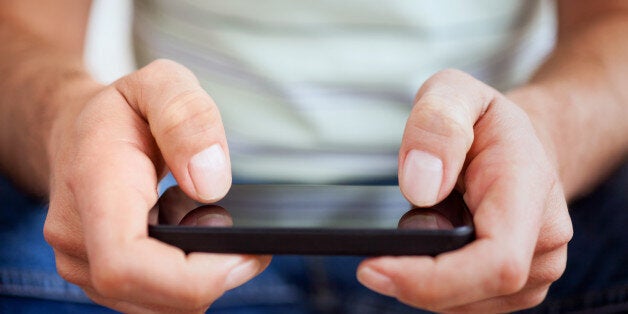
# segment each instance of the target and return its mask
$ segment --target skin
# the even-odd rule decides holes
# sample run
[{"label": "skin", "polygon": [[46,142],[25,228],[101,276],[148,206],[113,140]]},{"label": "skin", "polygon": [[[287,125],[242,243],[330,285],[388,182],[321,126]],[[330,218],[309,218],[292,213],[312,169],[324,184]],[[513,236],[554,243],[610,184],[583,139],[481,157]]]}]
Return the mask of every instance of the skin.
[{"label": "skin", "polygon": [[[105,87],[91,79],[84,68],[81,59],[89,2],[67,1],[0,1],[0,95],[0,170],[32,194],[50,197],[50,207],[44,230],[46,239],[54,249],[58,271],[63,278],[81,286],[95,302],[123,312],[202,312],[225,291],[243,283],[265,269],[270,257],[196,253],[185,255],[182,251],[149,238],[146,229],[150,210],[157,201],[156,183],[169,168],[185,193],[202,202],[223,197],[231,183],[228,149],[218,109],[189,70],[171,61],[159,60]],[[559,1],[559,40],[551,56],[529,83],[504,95],[460,71],[446,70],[433,75],[419,90],[405,130],[399,155],[399,174],[402,193],[416,205],[430,205],[444,198],[454,188],[461,189],[474,216],[478,240],[459,250],[433,257],[381,257],[363,261],[357,272],[358,279],[369,288],[416,307],[443,312],[505,312],[534,306],[543,300],[551,283],[558,279],[565,269],[567,243],[573,235],[566,202],[589,191],[628,156],[628,57],[628,39],[628,3],[620,1]],[[224,160],[208,164],[206,151],[219,152]],[[199,181],[201,177],[210,177],[211,183]],[[412,163],[413,158],[429,162]]]}]

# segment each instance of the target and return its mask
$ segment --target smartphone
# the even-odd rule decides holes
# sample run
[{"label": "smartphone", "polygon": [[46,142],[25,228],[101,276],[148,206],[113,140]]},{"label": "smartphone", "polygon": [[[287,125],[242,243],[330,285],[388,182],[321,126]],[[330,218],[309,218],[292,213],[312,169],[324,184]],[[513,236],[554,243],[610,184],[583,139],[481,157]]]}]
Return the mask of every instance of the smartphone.
[{"label": "smartphone", "polygon": [[186,252],[204,252],[258,254],[344,255],[372,256],[377,255],[435,255],[460,248],[474,239],[474,228],[471,215],[460,194],[455,192],[437,205],[427,208],[412,207],[402,195],[398,186],[300,185],[233,185],[226,197],[215,204],[199,204],[188,198],[181,190],[167,191],[156,207],[158,220],[149,226],[149,236],[180,248]]}]

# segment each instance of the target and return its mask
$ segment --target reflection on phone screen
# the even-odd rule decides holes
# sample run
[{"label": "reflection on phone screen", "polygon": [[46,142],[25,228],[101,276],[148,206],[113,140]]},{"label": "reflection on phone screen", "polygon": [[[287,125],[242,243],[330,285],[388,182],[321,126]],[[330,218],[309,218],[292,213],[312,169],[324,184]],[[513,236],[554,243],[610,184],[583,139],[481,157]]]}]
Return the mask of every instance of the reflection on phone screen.
[{"label": "reflection on phone screen", "polygon": [[414,208],[403,198],[397,186],[325,186],[291,185],[234,185],[224,199],[214,204],[199,204],[185,195],[179,187],[172,187],[163,194],[155,208],[157,218],[152,222],[157,224],[223,228],[227,227],[248,228],[305,228],[328,229],[401,229],[450,230],[470,223],[467,211],[461,196],[455,192],[438,205],[428,208]]}]

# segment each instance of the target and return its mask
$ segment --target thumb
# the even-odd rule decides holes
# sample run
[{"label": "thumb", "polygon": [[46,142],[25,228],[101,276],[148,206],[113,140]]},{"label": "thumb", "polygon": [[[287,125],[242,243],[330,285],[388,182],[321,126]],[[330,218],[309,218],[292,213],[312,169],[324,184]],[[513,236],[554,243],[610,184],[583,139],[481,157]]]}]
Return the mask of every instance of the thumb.
[{"label": "thumb", "polygon": [[399,154],[399,180],[401,191],[410,202],[418,206],[430,206],[444,199],[453,189],[474,139],[474,124],[486,110],[497,92],[465,73],[455,70],[444,70],[434,75],[426,81],[417,94],[414,106],[406,125]]},{"label": "thumb", "polygon": [[201,202],[211,202],[222,198],[227,192],[231,184],[231,170],[225,133],[218,109],[209,95],[202,89],[193,73],[181,65],[169,60],[157,60],[130,75],[119,80],[114,85],[131,106],[147,120],[152,134],[168,167],[183,190],[192,197]]}]

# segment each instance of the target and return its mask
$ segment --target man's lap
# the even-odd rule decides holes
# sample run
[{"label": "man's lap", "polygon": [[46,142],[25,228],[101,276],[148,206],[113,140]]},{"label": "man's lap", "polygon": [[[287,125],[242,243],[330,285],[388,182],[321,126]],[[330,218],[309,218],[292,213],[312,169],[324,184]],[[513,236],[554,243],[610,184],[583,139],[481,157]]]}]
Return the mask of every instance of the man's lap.
[{"label": "man's lap", "polygon": [[[570,209],[575,230],[574,237],[569,246],[569,258],[565,275],[553,285],[546,301],[537,311],[560,311],[593,307],[610,309],[628,306],[628,242],[624,240],[628,232],[625,226],[628,221],[628,163],[594,193],[572,205]],[[280,256],[275,258],[267,270],[247,284],[228,292],[214,304],[211,311],[235,313],[263,313],[267,312],[298,313],[332,311],[363,313],[408,312],[412,310],[391,299],[377,295],[363,287],[355,280],[355,268],[361,259],[346,257],[316,257]],[[104,309],[94,306],[78,287],[66,282],[56,274],[53,251],[44,241],[42,231],[46,208],[42,201],[30,198],[17,191],[5,178],[0,177],[0,271],[0,310],[18,307],[24,312],[45,308],[66,312],[77,311],[95,313],[107,313]]]},{"label": "man's lap", "polygon": [[587,309],[595,309],[595,313],[607,313],[628,312],[628,243],[626,239],[628,235],[628,163],[624,163],[623,167],[618,170],[594,192],[570,205],[570,212],[574,229],[574,236],[568,247],[568,257],[566,270],[563,276],[551,286],[547,299],[540,308],[544,311],[557,313],[583,311]]},{"label": "man's lap", "polygon": [[[56,312],[77,312],[104,313],[111,312],[96,306],[87,298],[80,288],[63,280],[56,272],[54,261],[54,253],[45,241],[42,233],[47,207],[41,200],[31,198],[18,191],[6,178],[0,177],[0,259],[0,313],[7,309],[22,312],[37,312],[44,308]],[[396,304],[390,299],[376,295],[360,286],[355,279],[355,269],[360,258],[331,258],[316,257],[308,258],[293,256],[276,256],[269,268],[251,281],[240,287],[229,291],[212,305],[212,312],[228,311],[230,313],[265,313],[270,312],[293,313],[308,313],[317,308],[321,309],[339,304],[341,298],[363,299],[365,293],[372,302],[366,306],[374,310],[388,307],[409,310]]]}]

